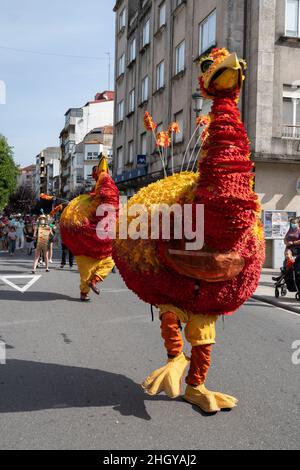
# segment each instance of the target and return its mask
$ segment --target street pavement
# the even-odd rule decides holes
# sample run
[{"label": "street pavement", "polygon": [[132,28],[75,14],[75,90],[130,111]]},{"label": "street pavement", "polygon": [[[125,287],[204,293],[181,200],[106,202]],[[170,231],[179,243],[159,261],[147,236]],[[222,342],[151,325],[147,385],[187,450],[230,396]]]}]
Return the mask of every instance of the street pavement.
[{"label": "street pavement", "polygon": [[[218,338],[213,354],[213,361],[207,384],[208,388],[231,394],[240,399],[239,406],[231,412],[224,412],[208,417],[181,399],[171,400],[163,395],[152,397],[146,396],[138,384],[151,372],[164,364],[166,355],[160,336],[160,324],[156,313],[155,323],[151,322],[150,308],[127,290],[119,275],[113,274],[105,281],[100,298],[93,296],[91,304],[83,304],[78,301],[78,271],[60,270],[56,261],[49,274],[40,269],[41,277],[24,295],[0,280],[0,339],[6,343],[7,363],[0,366],[0,449],[149,449],[160,450],[191,449],[298,449],[300,442],[299,411],[300,366],[292,363],[293,343],[300,338],[300,315],[251,298],[233,317],[218,321]],[[0,253],[0,275],[30,275],[32,260],[22,255],[15,258]],[[16,284],[23,286],[28,280],[16,279]]]}]

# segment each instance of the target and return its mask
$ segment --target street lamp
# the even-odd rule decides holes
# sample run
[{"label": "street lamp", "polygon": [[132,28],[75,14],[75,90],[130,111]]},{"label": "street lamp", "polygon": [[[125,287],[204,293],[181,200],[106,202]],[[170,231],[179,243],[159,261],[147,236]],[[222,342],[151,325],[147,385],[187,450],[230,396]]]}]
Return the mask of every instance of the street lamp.
[{"label": "street lamp", "polygon": [[192,98],[194,102],[194,110],[196,114],[196,115],[198,118],[201,112],[202,112],[204,100],[200,93],[200,91],[198,88],[197,90],[194,94],[193,92]]}]

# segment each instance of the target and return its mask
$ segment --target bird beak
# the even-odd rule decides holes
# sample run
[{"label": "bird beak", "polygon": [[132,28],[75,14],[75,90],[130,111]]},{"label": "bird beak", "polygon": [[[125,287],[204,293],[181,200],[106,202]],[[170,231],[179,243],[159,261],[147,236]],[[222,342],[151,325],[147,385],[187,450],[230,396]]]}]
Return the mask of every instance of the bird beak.
[{"label": "bird beak", "polygon": [[107,159],[104,157],[103,156],[98,166],[98,172],[99,174],[103,172],[108,173],[108,166]]},{"label": "bird beak", "polygon": [[235,52],[226,58],[223,62],[218,65],[211,76],[207,78],[206,88],[209,89],[213,85],[214,88],[219,91],[224,90],[233,90],[237,88],[242,86],[243,76],[242,69],[237,56]]}]

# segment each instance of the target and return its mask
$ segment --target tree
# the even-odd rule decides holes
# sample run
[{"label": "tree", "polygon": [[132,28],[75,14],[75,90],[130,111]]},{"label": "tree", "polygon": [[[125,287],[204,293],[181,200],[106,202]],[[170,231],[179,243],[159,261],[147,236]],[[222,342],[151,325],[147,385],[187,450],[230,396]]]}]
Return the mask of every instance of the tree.
[{"label": "tree", "polygon": [[5,209],[6,213],[31,213],[36,203],[36,198],[34,192],[26,186],[19,186],[13,194],[11,194],[7,205]]},{"label": "tree", "polygon": [[8,202],[10,196],[14,191],[16,187],[17,181],[17,168],[14,161],[13,157],[13,153],[11,148],[8,144],[6,139],[0,134],[0,211],[4,208]]}]

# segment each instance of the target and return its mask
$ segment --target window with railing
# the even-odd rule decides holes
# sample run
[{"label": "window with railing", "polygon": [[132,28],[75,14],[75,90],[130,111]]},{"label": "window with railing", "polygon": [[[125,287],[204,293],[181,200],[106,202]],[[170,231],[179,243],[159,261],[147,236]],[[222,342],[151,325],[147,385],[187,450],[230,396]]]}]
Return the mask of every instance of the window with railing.
[{"label": "window with railing", "polygon": [[283,93],[283,108],[282,120],[283,124],[282,129],[282,137],[288,139],[300,139],[300,86],[290,86],[292,87],[285,86]]}]

